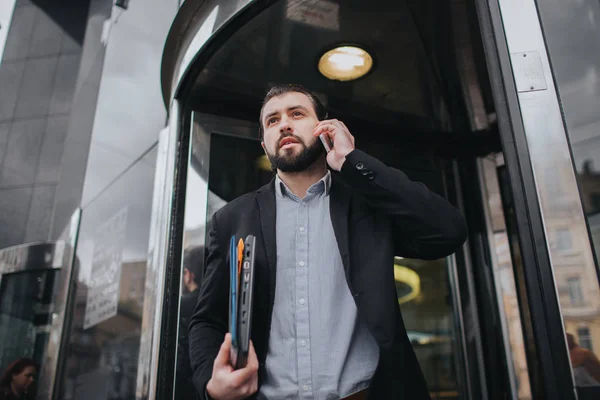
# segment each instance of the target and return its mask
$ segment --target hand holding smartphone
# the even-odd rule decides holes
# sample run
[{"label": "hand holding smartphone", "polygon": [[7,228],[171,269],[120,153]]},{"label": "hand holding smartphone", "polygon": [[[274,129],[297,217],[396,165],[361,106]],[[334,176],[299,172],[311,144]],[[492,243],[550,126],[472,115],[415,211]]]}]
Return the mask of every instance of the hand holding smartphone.
[{"label": "hand holding smartphone", "polygon": [[335,171],[340,171],[343,165],[346,160],[346,156],[355,150],[355,139],[342,121],[334,119],[319,121],[313,132],[313,136],[318,136],[327,152],[327,163],[330,168]]},{"label": "hand holding smartphone", "polygon": [[327,153],[328,153],[332,150],[333,144],[330,139],[328,135],[325,133],[323,133],[319,135],[319,137]]}]

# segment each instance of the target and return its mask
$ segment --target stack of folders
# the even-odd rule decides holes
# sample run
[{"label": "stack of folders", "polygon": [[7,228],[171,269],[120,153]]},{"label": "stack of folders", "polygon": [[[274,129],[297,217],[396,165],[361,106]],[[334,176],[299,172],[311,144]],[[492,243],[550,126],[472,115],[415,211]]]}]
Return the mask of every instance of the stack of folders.
[{"label": "stack of folders", "polygon": [[250,343],[250,337],[251,331],[253,294],[255,262],[255,248],[256,238],[252,235],[248,235],[244,241],[240,238],[236,245],[236,236],[232,236],[230,243],[230,278],[229,319],[229,329],[232,338],[231,357],[231,364],[236,370],[245,367],[247,363]]}]

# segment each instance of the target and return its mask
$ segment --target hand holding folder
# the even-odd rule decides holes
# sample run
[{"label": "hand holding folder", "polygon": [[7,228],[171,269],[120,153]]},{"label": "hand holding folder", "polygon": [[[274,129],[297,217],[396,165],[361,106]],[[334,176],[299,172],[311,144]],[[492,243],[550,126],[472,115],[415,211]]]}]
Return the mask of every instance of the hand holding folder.
[{"label": "hand holding folder", "polygon": [[258,360],[254,349],[251,342],[250,347],[248,362],[245,367],[238,369],[234,369],[231,363],[230,357],[232,342],[230,333],[227,333],[224,341],[214,362],[213,367],[212,376],[206,386],[204,398],[209,400],[216,399],[244,399],[249,397],[256,393],[258,389]]},{"label": "hand holding folder", "polygon": [[250,340],[251,330],[254,277],[255,249],[256,238],[252,235],[248,235],[244,242],[240,239],[236,246],[235,235],[230,240],[229,258],[230,278],[229,317],[229,330],[214,362],[212,375],[206,387],[205,398],[229,398],[242,399],[253,395],[258,390],[258,362],[255,351]]}]

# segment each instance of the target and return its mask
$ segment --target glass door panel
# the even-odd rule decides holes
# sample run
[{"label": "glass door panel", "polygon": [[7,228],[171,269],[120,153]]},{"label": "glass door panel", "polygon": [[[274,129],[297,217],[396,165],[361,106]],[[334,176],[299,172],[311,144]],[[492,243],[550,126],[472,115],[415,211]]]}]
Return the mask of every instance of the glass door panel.
[{"label": "glass door panel", "polygon": [[192,126],[190,144],[183,240],[183,251],[181,292],[178,329],[177,362],[175,381],[175,399],[195,399],[194,389],[191,379],[192,373],[189,358],[189,345],[188,338],[189,320],[193,313],[198,294],[198,288],[201,283],[205,257],[204,246],[209,223],[213,214],[230,201],[239,196],[256,189],[270,181],[272,174],[269,166],[265,162],[259,140],[256,136],[257,128],[252,123],[197,113],[192,113],[191,118]]},{"label": "glass door panel", "polygon": [[505,343],[507,363],[512,393],[512,397],[516,400],[532,400],[532,393],[529,368],[528,361],[532,362],[536,359],[531,339],[524,338],[524,332],[530,332],[529,327],[523,326],[529,322],[523,318],[523,314],[527,313],[526,298],[522,276],[518,274],[522,266],[518,250],[518,238],[514,228],[514,216],[509,199],[510,195],[506,193],[507,187],[506,179],[497,165],[502,162],[502,154],[479,159],[479,172],[482,183],[481,188],[484,205],[493,272],[496,285],[497,298]]},{"label": "glass door panel", "polygon": [[0,336],[2,340],[0,344],[0,364],[4,367],[16,360],[25,357],[34,359],[41,364],[44,359],[49,336],[49,330],[55,306],[53,301],[60,273],[60,270],[39,270],[13,273],[2,275],[0,285]]},{"label": "glass door panel", "polygon": [[44,243],[33,243],[16,246],[0,250],[0,372],[14,362],[24,358],[34,360],[37,366],[33,385],[28,390],[30,396],[41,398],[52,398],[53,384],[59,362],[62,328],[64,323],[69,275],[71,268],[72,244],[78,222],[78,211],[72,217],[73,229],[61,237],[69,240]]},{"label": "glass door panel", "polygon": [[408,259],[397,257],[395,261],[394,272],[399,302],[409,338],[412,344],[426,379],[433,399],[454,399],[465,398],[460,388],[457,367],[457,353],[455,323],[455,311],[453,307],[452,296],[448,273],[448,264],[446,259],[431,261]]}]

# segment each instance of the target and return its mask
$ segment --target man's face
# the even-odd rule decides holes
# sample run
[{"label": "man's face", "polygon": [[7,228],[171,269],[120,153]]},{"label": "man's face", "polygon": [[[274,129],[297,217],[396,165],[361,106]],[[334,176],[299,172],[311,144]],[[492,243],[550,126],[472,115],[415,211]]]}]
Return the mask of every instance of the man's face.
[{"label": "man's face", "polygon": [[290,92],[273,98],[266,103],[262,113],[261,120],[264,132],[264,136],[262,145],[273,167],[284,172],[299,172],[309,168],[325,151],[318,138],[313,136],[313,132],[319,121],[316,115],[313,104],[305,94],[296,92]]}]

